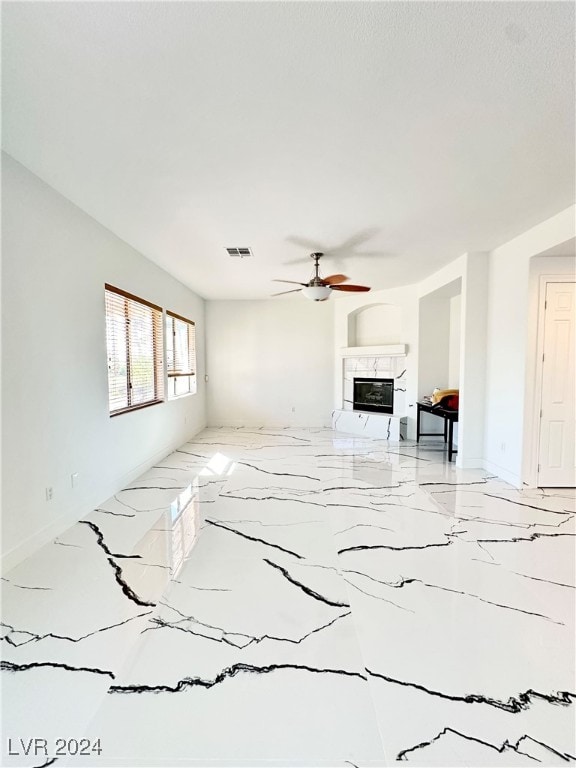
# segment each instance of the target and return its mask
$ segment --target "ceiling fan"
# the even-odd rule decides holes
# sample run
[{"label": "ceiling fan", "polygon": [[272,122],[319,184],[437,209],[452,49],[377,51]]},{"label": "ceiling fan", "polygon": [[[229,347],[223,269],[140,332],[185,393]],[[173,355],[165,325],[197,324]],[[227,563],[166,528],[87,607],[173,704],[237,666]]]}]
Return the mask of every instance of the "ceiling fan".
[{"label": "ceiling fan", "polygon": [[319,275],[319,260],[324,254],[320,252],[316,252],[309,255],[314,259],[314,275],[309,282],[305,283],[294,281],[277,279],[276,282],[281,282],[300,285],[302,287],[274,294],[276,296],[294,292],[302,292],[305,297],[315,301],[324,301],[328,299],[333,290],[349,292],[365,292],[370,290],[370,287],[358,285],[341,285],[350,279],[342,274],[334,274],[322,279]]}]

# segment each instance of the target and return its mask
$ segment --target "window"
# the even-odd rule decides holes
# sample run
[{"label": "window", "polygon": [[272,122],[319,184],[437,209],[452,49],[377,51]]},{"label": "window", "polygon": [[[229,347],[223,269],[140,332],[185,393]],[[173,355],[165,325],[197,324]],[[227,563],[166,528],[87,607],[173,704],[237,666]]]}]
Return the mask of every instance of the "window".
[{"label": "window", "polygon": [[193,322],[170,312],[166,312],[166,351],[168,382],[168,398],[172,399],[183,395],[196,393],[195,325]]},{"label": "window", "polygon": [[160,402],[164,399],[162,309],[146,301],[106,284],[105,289],[109,403],[110,415],[114,415]]}]

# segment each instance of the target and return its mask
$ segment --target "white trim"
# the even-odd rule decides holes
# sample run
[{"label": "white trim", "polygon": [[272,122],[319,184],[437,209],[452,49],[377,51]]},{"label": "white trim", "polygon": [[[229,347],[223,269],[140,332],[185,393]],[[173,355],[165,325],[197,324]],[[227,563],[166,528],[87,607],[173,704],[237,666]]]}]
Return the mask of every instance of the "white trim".
[{"label": "white trim", "polygon": [[29,557],[42,547],[74,525],[81,518],[82,512],[66,515],[60,517],[35,533],[24,541],[20,543],[10,550],[2,555],[1,562],[1,571],[2,575],[6,574],[24,560]]},{"label": "white trim", "polygon": [[326,421],[311,422],[309,419],[306,423],[295,421],[291,422],[269,421],[264,422],[260,421],[253,421],[250,419],[239,420],[231,419],[226,419],[224,423],[210,423],[206,425],[206,429],[224,429],[229,428],[233,429],[242,428],[247,428],[256,430],[283,429],[331,429],[330,423]]},{"label": "white trim", "polygon": [[392,344],[390,345],[385,345],[346,347],[340,348],[340,353],[342,357],[365,357],[388,356],[398,356],[407,354],[407,344]]},{"label": "white trim", "polygon": [[457,468],[466,469],[483,469],[485,463],[483,458],[466,458],[462,457],[459,461],[459,454],[456,454],[456,464]]},{"label": "white trim", "polygon": [[521,489],[523,486],[521,478],[498,465],[485,459],[483,463],[484,468],[494,475],[508,483],[517,489]]}]

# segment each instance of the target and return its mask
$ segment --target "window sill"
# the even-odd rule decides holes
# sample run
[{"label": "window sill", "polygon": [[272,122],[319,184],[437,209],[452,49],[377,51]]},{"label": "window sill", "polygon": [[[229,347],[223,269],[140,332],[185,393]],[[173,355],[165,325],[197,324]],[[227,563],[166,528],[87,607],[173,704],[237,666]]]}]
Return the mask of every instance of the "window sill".
[{"label": "window sill", "polygon": [[163,403],[165,400],[156,400],[153,401],[128,407],[112,412],[109,414],[111,418],[117,416],[146,408]]},{"label": "window sill", "polygon": [[180,400],[187,397],[193,396],[197,394],[196,392],[187,392],[189,393],[184,393],[180,395],[173,396],[169,396],[168,399],[169,402]]}]

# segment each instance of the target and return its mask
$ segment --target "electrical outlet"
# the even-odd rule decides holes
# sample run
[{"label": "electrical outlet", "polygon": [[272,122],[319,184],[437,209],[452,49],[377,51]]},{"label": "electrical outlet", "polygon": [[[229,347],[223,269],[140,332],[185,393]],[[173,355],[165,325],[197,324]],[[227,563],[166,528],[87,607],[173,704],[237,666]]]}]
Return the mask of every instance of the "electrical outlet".
[{"label": "electrical outlet", "polygon": [[502,442],[500,446],[501,452],[503,452],[503,454],[506,450],[506,443],[504,442]]},{"label": "electrical outlet", "polygon": [[71,486],[72,488],[76,488],[78,486],[79,482],[79,474],[76,472],[71,474]]},{"label": "electrical outlet", "polygon": [[292,406],[291,410],[293,414],[294,413],[295,413],[296,408],[294,407],[296,406]]},{"label": "electrical outlet", "polygon": [[52,487],[48,487],[45,489],[46,501],[51,501],[53,497],[53,489]]}]

